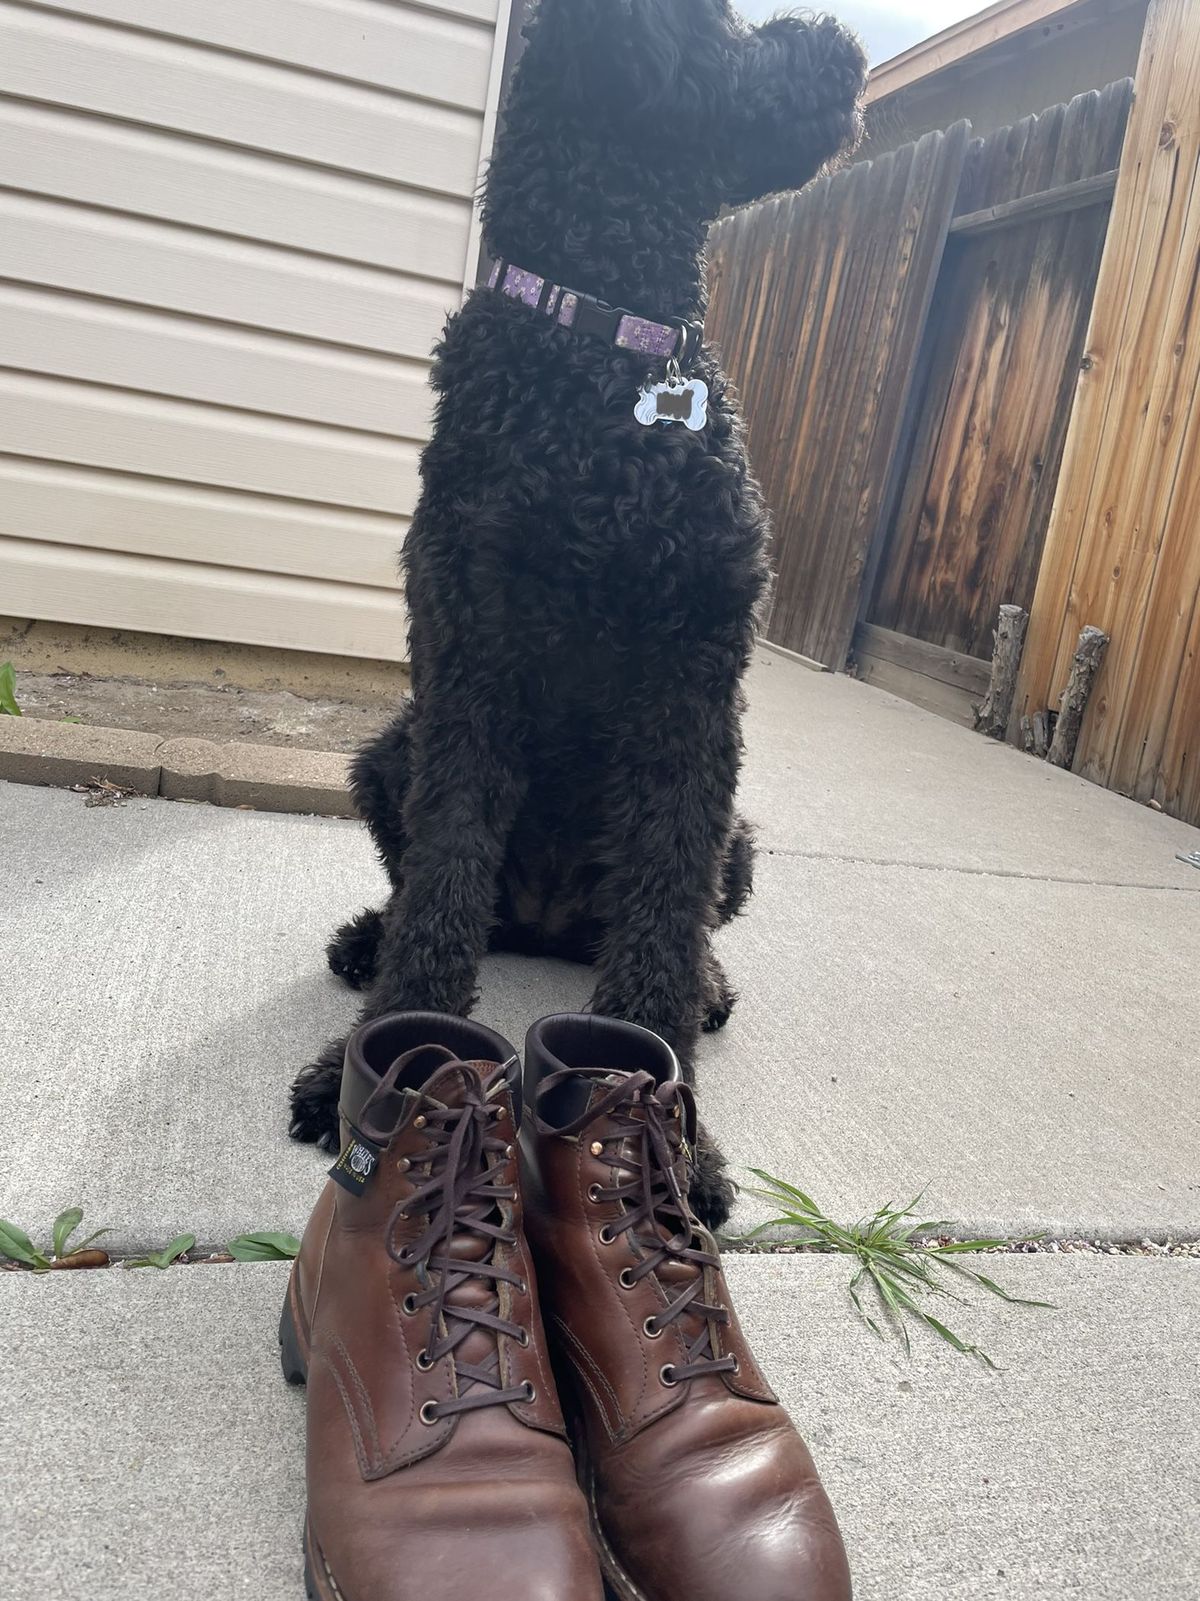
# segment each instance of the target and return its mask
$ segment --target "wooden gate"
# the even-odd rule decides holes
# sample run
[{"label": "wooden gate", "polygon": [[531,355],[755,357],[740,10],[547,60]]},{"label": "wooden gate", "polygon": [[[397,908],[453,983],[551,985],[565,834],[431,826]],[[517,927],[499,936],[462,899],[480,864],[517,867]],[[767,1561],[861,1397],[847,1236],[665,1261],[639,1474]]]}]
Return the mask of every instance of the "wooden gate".
[{"label": "wooden gate", "polygon": [[775,519],[777,584],[766,634],[774,642],[834,668],[843,667],[857,616],[863,576],[877,527],[970,134],[965,121],[870,163],[861,163],[796,193],[735,214],[714,228],[711,239],[708,329],[741,396],[748,420],[750,453]]},{"label": "wooden gate", "polygon": [[1085,339],[1132,95],[1128,79],[973,142],[964,167],[897,472],[898,492],[854,646],[862,675],[969,719],[971,701],[985,686],[999,604],[1031,607]]}]

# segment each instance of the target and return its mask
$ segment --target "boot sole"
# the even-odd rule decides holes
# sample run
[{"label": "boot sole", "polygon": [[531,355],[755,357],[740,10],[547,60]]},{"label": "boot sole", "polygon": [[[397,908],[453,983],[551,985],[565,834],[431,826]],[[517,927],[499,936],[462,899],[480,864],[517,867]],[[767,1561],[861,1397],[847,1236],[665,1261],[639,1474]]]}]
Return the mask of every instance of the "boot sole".
[{"label": "boot sole", "polygon": [[[287,1383],[292,1386],[306,1384],[311,1346],[303,1323],[293,1270],[281,1314],[278,1333],[282,1372]],[[315,1538],[310,1522],[306,1516],[303,1544],[305,1590],[309,1601],[345,1601]]]}]

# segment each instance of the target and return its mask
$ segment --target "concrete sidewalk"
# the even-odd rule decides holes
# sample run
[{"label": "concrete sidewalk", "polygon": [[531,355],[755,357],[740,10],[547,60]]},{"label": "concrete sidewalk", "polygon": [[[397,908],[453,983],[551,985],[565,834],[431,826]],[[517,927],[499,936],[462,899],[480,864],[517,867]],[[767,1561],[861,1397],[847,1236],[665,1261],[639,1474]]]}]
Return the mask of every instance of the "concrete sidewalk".
[{"label": "concrete sidewalk", "polygon": [[[1200,1236],[1200,872],[1176,858],[1200,846],[1200,833],[846,679],[817,675],[765,651],[753,671],[743,807],[761,827],[757,892],[749,913],[719,938],[741,1002],[725,1032],[704,1043],[700,1088],[705,1117],[735,1166],[766,1166],[846,1216],[926,1190],[925,1214],[1018,1236],[1036,1228],[1110,1240]],[[160,1244],[185,1230],[212,1247],[249,1228],[301,1229],[328,1160],[286,1140],[286,1086],[319,1044],[352,1021],[356,1000],[325,971],[321,946],[335,923],[382,894],[382,878],[358,825],[151,800],[90,808],[70,792],[0,785],[0,890],[7,985],[0,1021],[0,1214],[44,1239],[55,1212],[77,1203],[120,1251]],[[857,1554],[862,1601],[925,1601],[934,1596],[1191,1598],[1200,1593],[1200,1532],[1194,1527],[1200,1262],[1066,1257],[1000,1262],[995,1274],[1060,1303],[1058,1314],[980,1307],[978,1336],[1010,1370],[991,1380],[962,1358],[924,1347],[910,1369],[855,1325],[844,1298],[845,1264],[792,1258],[736,1260],[733,1273],[754,1340],[819,1450]],[[39,1278],[0,1273],[0,1341],[10,1353],[8,1488],[0,1518],[0,1565],[39,1597],[297,1595],[300,1407],[273,1384],[272,1324],[279,1274],[216,1266]],[[584,1002],[590,975],[555,963],[490,959],[479,1015],[517,1041],[536,1015]],[[120,1468],[88,1518],[89,1555],[50,1532],[57,1492],[109,1474],[108,1428],[115,1414]]]}]

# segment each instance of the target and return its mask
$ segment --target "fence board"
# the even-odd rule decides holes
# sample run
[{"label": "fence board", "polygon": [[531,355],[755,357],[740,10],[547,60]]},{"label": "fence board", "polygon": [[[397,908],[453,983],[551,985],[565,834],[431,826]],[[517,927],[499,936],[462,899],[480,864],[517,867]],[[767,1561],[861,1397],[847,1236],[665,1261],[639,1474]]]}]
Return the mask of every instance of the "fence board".
[{"label": "fence board", "polygon": [[1079,743],[1075,770],[1200,823],[1200,397],[1200,335],[1195,321],[1200,270],[1200,10],[1193,0],[1154,0],[1149,12],[1138,71],[1138,93],[1124,153],[1064,462],[1032,613],[1019,691],[1020,706],[1032,712],[1056,703],[1080,627],[1094,623],[1112,636]]},{"label": "fence board", "polygon": [[[1051,215],[1017,214],[1007,227],[973,237],[952,237],[937,288],[912,446],[869,617],[873,623],[973,657],[990,657],[991,636],[1000,603],[1031,606],[1107,224],[1106,205]],[[1118,163],[1132,95],[1128,79],[975,141],[968,153],[956,206],[957,217],[974,217],[1108,173]]]},{"label": "fence board", "polygon": [[861,586],[879,521],[918,350],[967,147],[969,126],[961,123],[888,155],[822,179],[806,191],[737,213],[712,230],[708,329],[741,395],[748,419],[751,456],[775,518],[777,585],[766,637],[779,645],[838,669],[845,663],[857,615]]}]

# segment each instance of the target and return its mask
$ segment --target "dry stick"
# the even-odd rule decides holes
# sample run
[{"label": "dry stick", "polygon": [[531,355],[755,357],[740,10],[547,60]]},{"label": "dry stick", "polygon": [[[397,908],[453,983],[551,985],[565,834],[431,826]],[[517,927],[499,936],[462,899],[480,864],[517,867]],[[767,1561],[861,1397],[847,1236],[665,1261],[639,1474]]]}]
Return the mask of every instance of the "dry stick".
[{"label": "dry stick", "polygon": [[1017,676],[1030,615],[1024,609],[1014,604],[1001,604],[995,636],[989,688],[985,698],[975,710],[975,726],[977,731],[1001,740],[1005,737],[1015,694]]},{"label": "dry stick", "polygon": [[1040,710],[1031,716],[1027,714],[1022,716],[1021,723],[1025,751],[1041,759],[1047,755],[1049,743],[1049,723],[1047,710]]},{"label": "dry stick", "polygon": [[1069,679],[1060,701],[1060,708],[1047,760],[1053,765],[1069,769],[1072,765],[1089,696],[1109,642],[1109,636],[1099,628],[1089,625],[1083,629],[1077,646]]}]

